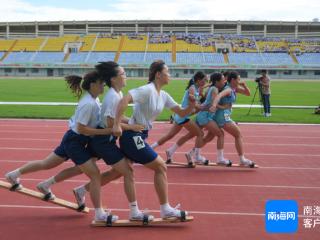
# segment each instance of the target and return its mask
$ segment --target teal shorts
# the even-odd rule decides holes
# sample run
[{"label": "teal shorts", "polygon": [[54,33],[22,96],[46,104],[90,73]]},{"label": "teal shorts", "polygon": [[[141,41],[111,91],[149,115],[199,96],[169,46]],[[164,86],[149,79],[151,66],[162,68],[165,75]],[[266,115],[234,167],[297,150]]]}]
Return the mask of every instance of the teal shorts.
[{"label": "teal shorts", "polygon": [[180,117],[178,114],[174,114],[173,118],[174,122],[178,125],[182,125],[190,121],[190,117],[188,116],[184,117]]},{"label": "teal shorts", "polygon": [[231,109],[218,109],[215,114],[215,120],[217,124],[220,128],[225,127],[223,126],[227,123],[231,123],[234,121],[231,119],[231,115],[232,111]]},{"label": "teal shorts", "polygon": [[206,111],[200,111],[196,116],[196,122],[199,126],[203,126],[207,125],[210,121],[215,121],[215,113],[213,113]]}]

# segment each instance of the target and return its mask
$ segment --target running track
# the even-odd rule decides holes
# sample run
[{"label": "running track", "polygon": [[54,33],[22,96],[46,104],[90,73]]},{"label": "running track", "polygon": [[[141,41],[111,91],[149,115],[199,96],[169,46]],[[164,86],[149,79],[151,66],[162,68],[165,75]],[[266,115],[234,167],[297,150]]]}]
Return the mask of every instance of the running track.
[{"label": "running track", "polygon": [[[112,228],[93,228],[89,226],[93,216],[93,211],[87,215],[81,214],[21,195],[0,189],[0,239],[22,240],[31,239],[94,239],[140,239],[184,239],[238,239],[319,239],[320,225],[306,230],[303,225],[303,206],[320,206],[320,125],[248,125],[240,124],[244,136],[246,156],[260,165],[260,169],[243,169],[199,166],[195,169],[168,167],[169,193],[171,205],[179,203],[195,217],[194,222],[150,227]],[[67,121],[39,120],[9,120],[0,120],[0,180],[4,180],[3,176],[8,171],[14,169],[31,160],[43,159],[58,144],[67,127]],[[295,199],[299,205],[299,231],[294,234],[266,234],[264,219],[265,204],[268,199]],[[159,206],[153,186],[153,173],[141,166],[135,165],[135,172],[138,201],[141,209],[148,208],[157,218],[159,215]],[[128,205],[123,190],[122,180],[111,183],[103,188],[103,203],[122,218],[128,218]],[[54,186],[53,190],[56,195],[67,200],[74,201],[71,189],[87,180],[85,176],[79,176]],[[23,186],[34,188],[37,183],[62,169],[73,165],[69,161],[59,168],[23,176]],[[170,124],[158,123],[150,134],[149,142],[156,140],[169,128]],[[225,155],[236,163],[238,159],[234,151],[233,139],[226,135],[225,148]],[[175,161],[185,162],[184,153],[194,145],[192,140],[183,147],[177,150]],[[205,147],[202,152],[208,159],[215,159],[215,142]],[[158,148],[158,152],[164,157],[164,149],[173,143],[175,139]],[[102,171],[108,168],[100,160],[99,166]],[[92,206],[88,197],[88,205]]]}]

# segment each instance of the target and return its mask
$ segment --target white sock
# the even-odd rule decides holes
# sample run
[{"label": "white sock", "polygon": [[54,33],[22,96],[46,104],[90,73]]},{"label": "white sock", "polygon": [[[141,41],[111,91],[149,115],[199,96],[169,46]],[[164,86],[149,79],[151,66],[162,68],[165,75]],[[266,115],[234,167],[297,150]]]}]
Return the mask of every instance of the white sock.
[{"label": "white sock", "polygon": [[151,148],[155,149],[155,148],[159,146],[158,142],[154,142],[156,143],[151,144]]},{"label": "white sock", "polygon": [[90,192],[86,189],[85,185],[81,185],[83,186],[79,186],[78,189],[82,189],[80,190],[83,191],[85,193]]},{"label": "white sock", "polygon": [[172,155],[173,155],[175,151],[176,151],[179,146],[175,143],[175,144],[168,149],[168,150],[171,156]]},{"label": "white sock", "polygon": [[245,158],[244,155],[240,155],[240,161],[243,162],[247,159]]},{"label": "white sock", "polygon": [[131,211],[131,213],[135,213],[139,212],[138,204],[137,201],[133,201],[135,202],[131,202],[129,203],[129,207]]},{"label": "white sock", "polygon": [[200,148],[194,148],[195,158],[198,159],[200,158]]},{"label": "white sock", "polygon": [[20,169],[17,169],[11,172],[11,174],[13,174],[17,179],[21,174]]},{"label": "white sock", "polygon": [[223,149],[217,149],[217,160],[219,161],[220,160],[224,160],[224,156]]},{"label": "white sock", "polygon": [[104,216],[106,214],[104,210],[101,208],[95,208],[95,218],[97,219],[101,219],[103,215]]},{"label": "white sock", "polygon": [[50,185],[52,185],[56,183],[54,175],[53,177],[49,178],[46,182]]},{"label": "white sock", "polygon": [[172,207],[168,204],[170,203],[166,203],[162,205],[160,205],[160,208],[161,212],[166,212],[170,210]]}]

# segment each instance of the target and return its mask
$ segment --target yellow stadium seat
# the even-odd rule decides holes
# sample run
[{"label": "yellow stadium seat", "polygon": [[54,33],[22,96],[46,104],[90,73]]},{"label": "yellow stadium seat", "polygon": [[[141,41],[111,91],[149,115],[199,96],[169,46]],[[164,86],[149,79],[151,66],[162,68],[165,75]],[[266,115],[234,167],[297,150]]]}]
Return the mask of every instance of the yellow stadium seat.
[{"label": "yellow stadium seat", "polygon": [[124,44],[122,48],[122,51],[125,52],[144,52],[146,49],[147,40],[147,36],[143,35],[139,35],[138,34],[137,39],[127,36],[124,37]]},{"label": "yellow stadium seat", "polygon": [[15,41],[16,40],[0,40],[0,51],[8,51],[12,45]]},{"label": "yellow stadium seat", "polygon": [[258,45],[260,51],[274,51],[280,49],[288,49],[288,43],[285,41],[257,41],[257,45]]},{"label": "yellow stadium seat", "polygon": [[176,46],[177,52],[202,52],[202,50],[201,45],[195,44],[191,44],[183,40],[177,40],[176,42]]},{"label": "yellow stadium seat", "polygon": [[66,42],[72,42],[79,38],[79,36],[77,35],[66,35],[62,37],[50,38],[49,38],[46,44],[41,51],[63,51],[64,46]]},{"label": "yellow stadium seat", "polygon": [[95,40],[97,35],[95,34],[91,34],[87,35],[79,39],[78,41],[83,43],[82,48],[81,46],[80,51],[91,51]]},{"label": "yellow stadium seat", "polygon": [[255,48],[257,47],[253,48],[242,46],[240,46],[242,43],[246,45],[248,45],[252,40],[244,38],[245,39],[234,39],[232,40],[233,46],[233,51],[236,52],[249,52],[247,53],[253,52],[257,52],[257,48]]},{"label": "yellow stadium seat", "polygon": [[18,39],[17,43],[15,45],[12,50],[13,51],[38,51],[40,47],[44,40],[44,38],[34,38],[30,39]]},{"label": "yellow stadium seat", "polygon": [[114,52],[118,51],[119,46],[121,37],[119,36],[114,36],[112,37],[99,37],[97,40],[95,48],[93,51],[107,51]]}]

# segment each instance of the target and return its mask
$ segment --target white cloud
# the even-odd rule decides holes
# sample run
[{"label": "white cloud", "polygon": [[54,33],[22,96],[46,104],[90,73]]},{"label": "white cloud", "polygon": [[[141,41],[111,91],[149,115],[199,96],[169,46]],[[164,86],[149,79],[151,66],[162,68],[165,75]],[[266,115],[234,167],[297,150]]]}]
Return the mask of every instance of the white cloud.
[{"label": "white cloud", "polygon": [[314,18],[319,17],[320,1],[316,0],[303,1],[291,0],[285,0],[281,1],[275,0],[269,0],[262,3],[255,0],[229,1],[205,0],[190,0],[186,1],[182,0],[120,0],[111,2],[106,6],[96,6],[93,1],[92,8],[84,10],[80,9],[72,9],[61,6],[57,7],[41,6],[32,5],[25,0],[0,0],[1,7],[0,22],[13,21],[46,21],[69,20],[180,20],[255,20],[310,21]]}]

